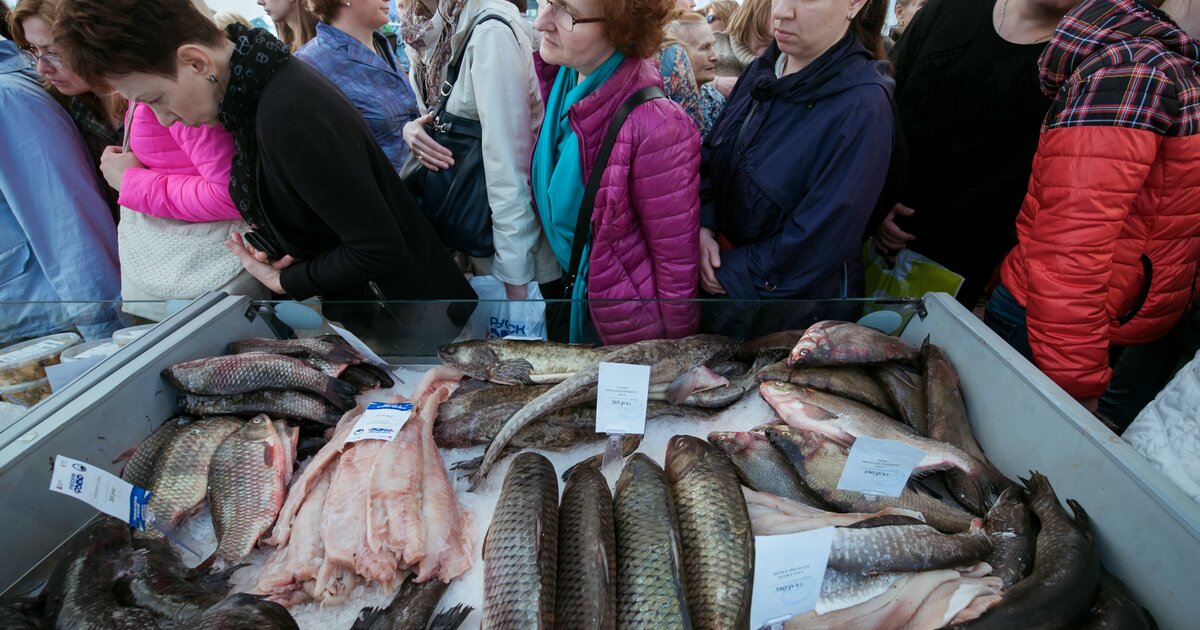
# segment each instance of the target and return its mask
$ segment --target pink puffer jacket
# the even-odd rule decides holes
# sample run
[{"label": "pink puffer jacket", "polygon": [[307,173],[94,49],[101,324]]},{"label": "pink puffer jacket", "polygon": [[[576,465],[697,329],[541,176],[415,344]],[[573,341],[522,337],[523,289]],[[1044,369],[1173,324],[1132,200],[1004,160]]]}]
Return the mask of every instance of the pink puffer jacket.
[{"label": "pink puffer jacket", "polygon": [[[699,184],[700,142],[696,125],[678,105],[664,98],[639,105],[628,117],[618,135],[598,190],[592,221],[593,239],[589,263],[588,292],[592,321],[604,344],[619,344],[654,338],[677,338],[696,333],[699,325],[699,305],[693,302],[654,302],[649,300],[689,300],[697,297],[699,244]],[[590,174],[609,124],[628,96],[646,86],[663,83],[657,66],[649,60],[627,58],[598,90],[572,107],[567,114],[580,143],[583,176]],[[534,55],[544,98],[548,96],[559,67],[546,64]]]},{"label": "pink puffer jacket", "polygon": [[232,134],[219,127],[188,127],[177,123],[168,128],[162,127],[149,107],[142,105],[135,110],[130,130],[130,148],[145,168],[129,168],[123,175],[119,201],[120,205],[145,214],[191,222],[241,219],[228,191],[234,146]]}]

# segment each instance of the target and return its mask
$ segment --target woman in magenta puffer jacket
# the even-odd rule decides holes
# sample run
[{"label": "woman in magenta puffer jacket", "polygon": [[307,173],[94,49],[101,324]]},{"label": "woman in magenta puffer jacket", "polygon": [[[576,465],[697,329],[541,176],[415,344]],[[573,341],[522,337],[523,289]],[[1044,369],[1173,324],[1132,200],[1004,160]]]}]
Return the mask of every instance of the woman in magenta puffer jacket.
[{"label": "woman in magenta puffer jacket", "polygon": [[[572,0],[569,6],[548,0],[533,26],[543,34],[540,52],[535,58],[547,110],[534,151],[532,170],[533,193],[541,221],[558,261],[569,273],[573,247],[579,238],[585,239],[578,276],[569,298],[590,300],[588,309],[572,308],[569,339],[577,342],[591,336],[589,328],[607,345],[656,338],[679,338],[696,332],[699,324],[699,305],[687,301],[697,296],[699,215],[699,136],[695,124],[678,105],[662,97],[638,105],[623,123],[601,178],[590,223],[590,234],[575,234],[584,188],[611,122],[628,97],[649,86],[663,87],[656,63],[650,60],[662,39],[662,28],[674,3],[670,0]],[[568,337],[551,329],[552,336]]]}]

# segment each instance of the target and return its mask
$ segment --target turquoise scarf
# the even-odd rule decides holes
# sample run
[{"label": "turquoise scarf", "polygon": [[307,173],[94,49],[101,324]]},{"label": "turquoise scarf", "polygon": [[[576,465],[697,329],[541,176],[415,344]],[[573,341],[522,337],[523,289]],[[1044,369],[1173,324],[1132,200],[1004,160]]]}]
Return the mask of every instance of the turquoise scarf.
[{"label": "turquoise scarf", "polygon": [[[568,113],[571,107],[598,89],[616,70],[624,58],[620,51],[615,53],[581,83],[577,71],[566,67],[560,69],[545,105],[546,111],[532,161],[531,176],[533,192],[544,231],[557,259],[564,270],[569,266],[576,226],[584,193],[584,183],[578,139],[569,122]],[[591,233],[583,236],[590,242],[584,246],[579,272],[572,296],[570,341],[581,342],[585,312],[582,305],[587,296],[587,280]]]}]

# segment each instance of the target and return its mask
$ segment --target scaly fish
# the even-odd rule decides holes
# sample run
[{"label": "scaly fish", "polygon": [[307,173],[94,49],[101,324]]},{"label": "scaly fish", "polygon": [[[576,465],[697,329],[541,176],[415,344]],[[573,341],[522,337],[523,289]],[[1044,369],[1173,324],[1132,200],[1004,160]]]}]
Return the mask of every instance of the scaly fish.
[{"label": "scaly fish", "polygon": [[993,552],[988,562],[993,568],[993,574],[1003,580],[1006,589],[1025,578],[1033,568],[1035,533],[1028,509],[1024,504],[1022,491],[1012,486],[1004,491],[988,513],[986,523],[986,529],[992,541]]},{"label": "scaly fish", "polygon": [[771,357],[773,361],[785,358],[806,331],[803,330],[785,330],[747,341],[740,345],[735,356],[740,360],[746,362],[752,362],[763,356]]},{"label": "scaly fish", "polygon": [[756,491],[771,494],[814,507],[824,509],[827,505],[820,495],[807,487],[784,456],[772,445],[763,432],[753,431],[749,432],[713,432],[708,435],[708,441],[727,455],[737,472],[742,484]]},{"label": "scaly fish", "polygon": [[1153,624],[1126,585],[1113,575],[1104,571],[1101,576],[1095,599],[1089,611],[1089,618],[1081,630],[1148,630],[1159,626]]},{"label": "scaly fish", "polygon": [[155,615],[149,610],[121,607],[114,593],[114,583],[130,573],[134,564],[134,556],[130,541],[129,526],[115,518],[103,517],[79,534],[70,544],[67,554],[56,569],[47,586],[48,601],[43,615],[47,624],[60,629],[105,630],[142,630],[157,626]]},{"label": "scaly fish", "polygon": [[458,604],[437,614],[430,623],[427,630],[457,630],[462,624],[474,609],[471,605]]},{"label": "scaly fish", "polygon": [[387,608],[363,608],[350,630],[389,630],[400,629],[425,630],[448,584],[435,579],[418,584],[411,580],[405,581]]},{"label": "scaly fish", "polygon": [[194,580],[190,570],[184,565],[165,539],[137,541],[137,550],[129,586],[133,601],[138,606],[152,611],[177,626],[189,626],[202,615],[204,611],[220,602],[228,587],[227,582],[230,572],[217,572],[215,582],[220,586],[212,591]]},{"label": "scaly fish", "polygon": [[445,364],[455,368],[473,378],[505,385],[522,385],[559,383],[576,373],[595,365],[613,350],[606,348],[592,348],[587,346],[535,341],[497,339],[493,338],[448,344],[439,348],[438,355]]},{"label": "scaly fish", "polygon": [[331,363],[352,365],[360,362],[363,358],[345,342],[339,343],[335,340],[342,340],[337,335],[331,339],[324,337],[319,338],[293,339],[250,338],[234,341],[229,344],[227,350],[231,354],[260,353],[276,354],[299,358],[310,357],[317,357]]},{"label": "scaly fish", "polygon": [[906,487],[900,497],[868,497],[860,493],[836,489],[848,456],[848,450],[825,436],[784,426],[766,428],[766,433],[771,442],[787,457],[803,481],[827,502],[842,511],[867,513],[877,511],[885,507],[894,507],[920,512],[927,523],[942,532],[955,533],[967,530],[975,518],[968,513]]},{"label": "scaly fish", "polygon": [[179,406],[186,413],[200,416],[223,415],[232,415],[250,417],[265,413],[271,417],[312,421],[331,426],[336,425],[343,412],[323,399],[309,394],[290,390],[263,390],[248,393],[225,396],[208,396],[189,394],[179,395]]},{"label": "scaly fish", "polygon": [[230,596],[215,606],[207,610],[197,621],[194,627],[198,630],[224,630],[238,628],[261,630],[299,630],[299,627],[286,608],[276,603],[266,600],[265,596],[242,593],[238,593]]},{"label": "scaly fish", "polygon": [[881,522],[884,517],[899,516],[919,524],[924,524],[916,519],[920,517],[919,513],[893,508],[886,508],[874,513],[842,513],[832,512],[810,506],[774,495],[756,492],[747,488],[743,488],[754,534],[758,536],[787,534],[808,531],[828,526],[847,527],[865,521]]},{"label": "scaly fish", "polygon": [[893,361],[916,361],[919,357],[919,350],[906,342],[873,329],[848,322],[824,321],[811,325],[789,354],[788,365],[792,367],[871,364]]},{"label": "scaly fish", "polygon": [[746,506],[736,472],[722,453],[699,438],[677,435],[668,442],[665,471],[678,511],[683,554],[688,606],[693,623],[699,628],[748,629],[754,564],[754,539]]},{"label": "scaly fish", "polygon": [[986,558],[992,552],[992,546],[981,525],[959,534],[944,534],[924,524],[872,527],[868,520],[851,527],[841,527],[835,530],[828,566],[838,570],[866,574],[896,572],[915,572],[969,566]]},{"label": "scaly fish", "polygon": [[241,562],[253,549],[275,522],[285,499],[288,456],[280,435],[268,417],[264,415],[249,420],[240,430],[228,437],[214,453],[208,479],[213,522],[219,544],[214,554],[214,568],[220,569]]},{"label": "scaly fish", "polygon": [[874,374],[896,410],[891,416],[902,420],[921,435],[928,435],[928,423],[924,379],[921,374],[908,372],[901,364],[889,363],[876,366]]},{"label": "scaly fish", "polygon": [[165,369],[163,378],[183,392],[204,395],[226,395],[241,394],[264,389],[299,390],[319,395],[342,410],[354,408],[357,391],[353,385],[325,375],[296,358],[266,353],[247,353],[235,355],[213,357],[180,363]]},{"label": "scaly fish", "polygon": [[178,430],[191,422],[192,418],[184,416],[171,418],[135,447],[125,452],[113,462],[128,458],[121,475],[124,480],[138,487],[147,488],[152,479],[155,465],[160,452]]},{"label": "scaly fish", "polygon": [[811,388],[835,394],[867,405],[887,415],[895,417],[897,412],[887,394],[880,385],[864,368],[853,366],[809,367],[791,368],[784,362],[778,362],[762,370],[757,376],[758,382],[778,381]]},{"label": "scaly fish", "polygon": [[547,629],[554,626],[556,572],[557,568],[558,484],[553,467],[544,456],[534,453],[522,453],[514,459],[506,477],[483,545],[484,587],[483,630]]},{"label": "scaly fish", "polygon": [[690,630],[693,626],[688,612],[683,571],[683,553],[676,510],[663,470],[647,456],[639,453],[632,456],[626,464],[617,482],[614,511],[617,557],[617,627],[630,630]]},{"label": "scaly fish", "polygon": [[[178,430],[161,450],[149,487],[151,494],[147,507],[159,521],[173,528],[183,516],[194,513],[206,496],[208,488],[208,475],[213,455],[224,440],[243,426],[243,421],[225,416],[197,420]],[[158,538],[164,534],[153,528],[147,528],[139,537]]]},{"label": "scaly fish", "polygon": [[556,627],[580,629],[615,629],[616,583],[617,566],[614,533],[612,497],[606,479],[597,469],[585,467],[575,470],[566,482],[559,511],[558,536],[558,566],[555,585],[556,601],[554,620]]}]

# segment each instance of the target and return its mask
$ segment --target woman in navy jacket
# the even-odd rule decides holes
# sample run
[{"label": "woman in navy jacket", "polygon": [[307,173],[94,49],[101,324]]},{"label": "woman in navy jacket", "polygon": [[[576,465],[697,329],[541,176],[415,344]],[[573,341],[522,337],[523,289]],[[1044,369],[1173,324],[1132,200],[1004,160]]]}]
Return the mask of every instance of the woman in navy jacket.
[{"label": "woman in navy jacket", "polygon": [[886,179],[892,147],[894,124],[891,101],[893,84],[882,59],[880,29],[887,3],[880,0],[779,0],[774,6],[775,40],[741,77],[729,98],[725,111],[702,148],[701,213],[701,284],[708,292],[742,300],[769,298],[829,298],[862,294],[861,252],[862,234]]}]

